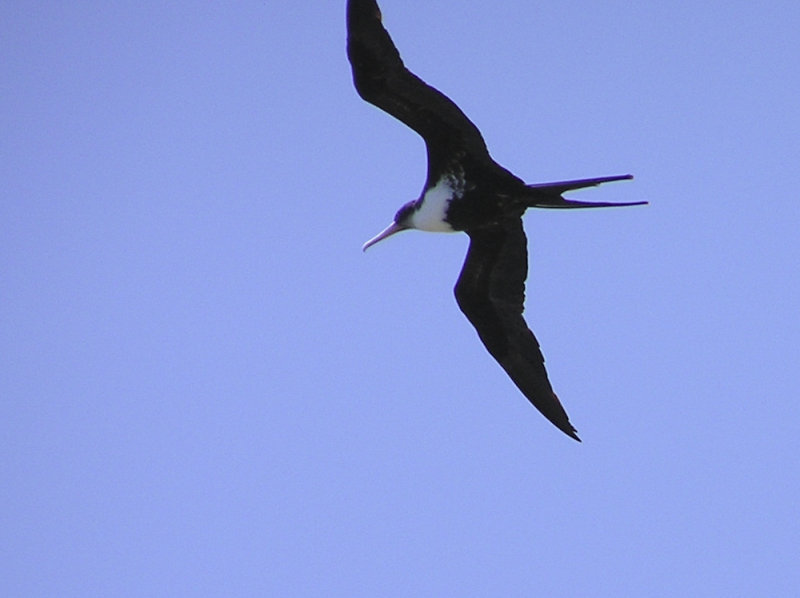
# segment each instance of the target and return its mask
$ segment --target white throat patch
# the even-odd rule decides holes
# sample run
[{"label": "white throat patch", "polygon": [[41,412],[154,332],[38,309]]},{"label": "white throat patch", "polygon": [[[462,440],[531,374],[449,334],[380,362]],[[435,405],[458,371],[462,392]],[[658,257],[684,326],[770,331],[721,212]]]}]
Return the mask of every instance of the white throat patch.
[{"label": "white throat patch", "polygon": [[456,197],[460,197],[463,193],[463,189],[454,186],[455,181],[450,177],[444,176],[438,181],[436,185],[427,190],[421,199],[421,205],[411,216],[411,224],[413,228],[425,231],[436,232],[455,232],[445,219],[450,201]]}]

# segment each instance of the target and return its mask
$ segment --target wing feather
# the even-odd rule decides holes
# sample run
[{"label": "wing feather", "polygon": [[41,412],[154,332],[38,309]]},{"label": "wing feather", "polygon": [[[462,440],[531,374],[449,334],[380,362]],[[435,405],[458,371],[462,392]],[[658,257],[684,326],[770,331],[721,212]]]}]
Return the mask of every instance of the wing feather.
[{"label": "wing feather", "polygon": [[525,280],[527,276],[527,242],[521,218],[514,218],[489,227],[468,231],[471,241],[467,256],[455,289],[455,294],[459,307],[473,325],[485,346],[531,403],[551,422],[572,438],[579,439],[549,381],[538,342],[523,318],[525,291]]},{"label": "wing feather", "polygon": [[444,154],[454,154],[465,151],[475,158],[488,158],[488,152],[480,131],[448,97],[424,82],[405,67],[397,49],[382,24],[380,12],[375,0],[347,0],[347,52],[352,68],[355,87],[361,97],[398,119],[421,135],[426,143],[430,169],[443,166],[434,162]]}]

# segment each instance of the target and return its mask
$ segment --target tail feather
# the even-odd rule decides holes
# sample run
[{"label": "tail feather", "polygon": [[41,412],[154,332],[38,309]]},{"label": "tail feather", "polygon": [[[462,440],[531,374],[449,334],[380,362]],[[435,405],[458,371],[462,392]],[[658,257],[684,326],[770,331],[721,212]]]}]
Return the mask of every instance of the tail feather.
[{"label": "tail feather", "polygon": [[526,185],[532,191],[528,206],[532,207],[558,209],[573,208],[587,208],[616,207],[640,205],[647,205],[647,201],[612,203],[614,202],[589,202],[573,200],[563,198],[562,194],[568,191],[595,186],[608,182],[633,179],[631,174],[593,178]]}]

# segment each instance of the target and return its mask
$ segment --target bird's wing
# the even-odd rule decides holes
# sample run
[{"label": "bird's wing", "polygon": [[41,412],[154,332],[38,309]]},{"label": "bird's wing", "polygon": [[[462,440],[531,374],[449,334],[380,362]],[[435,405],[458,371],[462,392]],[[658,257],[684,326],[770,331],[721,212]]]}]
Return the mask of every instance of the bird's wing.
[{"label": "bird's wing", "polygon": [[426,142],[429,161],[429,170],[445,166],[433,163],[439,156],[467,151],[475,159],[488,159],[488,152],[481,134],[477,128],[449,98],[424,82],[405,67],[399,53],[382,23],[380,11],[375,0],[347,0],[347,52],[352,68],[355,87],[361,97],[395,117],[420,134]]},{"label": "bird's wing", "polygon": [[525,295],[525,280],[527,276],[527,244],[521,218],[514,218],[485,228],[468,231],[471,240],[467,256],[455,289],[456,298],[460,308],[476,329],[480,338],[490,353],[499,363],[526,397],[547,419],[572,438],[579,439],[549,381],[538,342],[522,317]]}]

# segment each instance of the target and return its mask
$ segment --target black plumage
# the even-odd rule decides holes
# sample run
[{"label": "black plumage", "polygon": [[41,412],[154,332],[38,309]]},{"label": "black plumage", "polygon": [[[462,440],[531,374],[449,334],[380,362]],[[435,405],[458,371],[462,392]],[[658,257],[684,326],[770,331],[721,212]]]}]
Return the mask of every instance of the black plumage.
[{"label": "black plumage", "polygon": [[575,439],[579,439],[549,381],[538,342],[523,319],[527,262],[527,243],[521,218],[527,208],[580,208],[637,205],[647,202],[621,203],[590,203],[566,199],[561,195],[568,191],[633,177],[624,175],[529,185],[492,160],[479,130],[451,100],[406,69],[395,46],[382,24],[376,0],[347,0],[347,53],[352,66],[355,87],[361,97],[395,117],[417,132],[425,141],[428,159],[427,178],[420,198],[407,203],[398,211],[389,227],[366,244],[364,249],[397,232],[411,228],[434,231],[465,231],[470,237],[469,250],[455,289],[456,302],[477,331],[485,346],[531,403],[558,428]]}]

